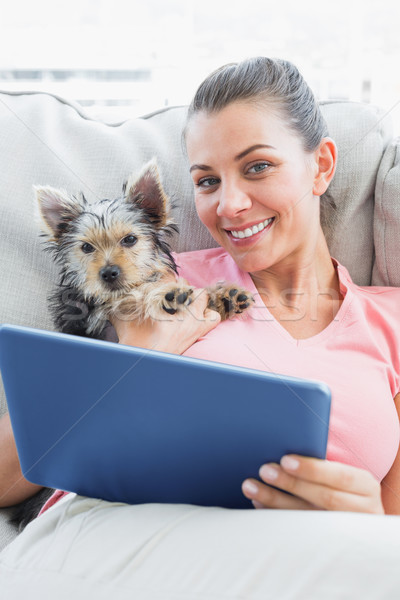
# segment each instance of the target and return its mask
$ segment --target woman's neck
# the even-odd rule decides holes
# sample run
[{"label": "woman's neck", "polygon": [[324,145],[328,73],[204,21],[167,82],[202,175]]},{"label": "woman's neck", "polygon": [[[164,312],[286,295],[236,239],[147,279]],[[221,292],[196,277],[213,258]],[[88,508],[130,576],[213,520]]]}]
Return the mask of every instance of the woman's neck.
[{"label": "woman's neck", "polygon": [[322,294],[334,297],[340,297],[340,287],[337,273],[332,261],[322,229],[320,229],[316,243],[298,254],[290,257],[266,270],[251,273],[251,277],[261,296],[270,299],[283,299],[288,306],[297,306],[308,302],[310,298],[314,298]]}]

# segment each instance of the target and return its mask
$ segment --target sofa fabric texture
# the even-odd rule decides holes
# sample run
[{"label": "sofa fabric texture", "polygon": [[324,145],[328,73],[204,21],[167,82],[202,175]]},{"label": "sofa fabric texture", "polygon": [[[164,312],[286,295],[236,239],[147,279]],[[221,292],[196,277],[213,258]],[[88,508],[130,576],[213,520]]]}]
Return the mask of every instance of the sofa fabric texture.
[{"label": "sofa fabric texture", "polygon": [[[188,162],[183,148],[182,131],[186,115],[186,107],[172,107],[138,119],[131,119],[117,125],[110,125],[88,118],[78,106],[51,95],[40,93],[0,93],[0,323],[10,323],[45,329],[53,329],[45,301],[57,277],[57,270],[50,256],[42,250],[38,226],[34,218],[32,185],[49,185],[75,193],[82,191],[89,201],[120,196],[124,180],[153,157],[157,158],[166,192],[176,204],[174,215],[181,233],[172,240],[172,249],[178,252],[217,246],[196,215]],[[354,281],[361,285],[400,285],[400,262],[397,246],[400,230],[400,159],[399,140],[392,140],[391,119],[381,109],[363,104],[339,101],[320,103],[330,134],[338,146],[338,166],[333,182],[321,200],[321,220],[332,256],[347,267]],[[15,533],[3,517],[0,521],[0,547],[9,541]],[[7,410],[2,388],[0,394],[0,415]]]},{"label": "sofa fabric texture", "polygon": [[376,250],[376,256],[372,278],[374,285],[391,285],[400,286],[400,257],[399,250],[400,228],[400,138],[396,137],[387,147],[381,162],[377,176],[374,213],[374,243]]},{"label": "sofa fabric texture", "polygon": [[269,510],[260,511],[227,509],[174,504],[123,505],[77,496],[62,501],[30,525],[20,537],[0,555],[0,587],[6,600],[22,600],[40,590],[40,598],[63,600],[133,600],[274,600],[393,600],[398,597],[399,527],[396,516],[357,514],[345,512]]}]

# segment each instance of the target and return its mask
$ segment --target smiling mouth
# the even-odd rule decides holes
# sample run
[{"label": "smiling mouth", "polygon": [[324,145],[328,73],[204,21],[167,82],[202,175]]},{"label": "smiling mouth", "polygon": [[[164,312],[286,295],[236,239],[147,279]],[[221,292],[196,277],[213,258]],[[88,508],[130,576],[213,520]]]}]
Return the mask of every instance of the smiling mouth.
[{"label": "smiling mouth", "polygon": [[274,221],[274,217],[262,221],[258,224],[251,227],[246,228],[243,230],[225,230],[235,238],[240,239],[249,238],[259,233],[265,229],[269,225]]}]

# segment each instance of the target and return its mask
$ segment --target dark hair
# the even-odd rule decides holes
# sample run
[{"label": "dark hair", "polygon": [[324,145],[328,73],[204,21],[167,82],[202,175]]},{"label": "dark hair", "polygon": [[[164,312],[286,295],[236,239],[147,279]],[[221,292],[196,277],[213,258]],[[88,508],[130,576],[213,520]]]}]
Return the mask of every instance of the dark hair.
[{"label": "dark hair", "polygon": [[287,60],[257,57],[244,60],[239,63],[230,63],[218,69],[209,75],[199,87],[189,107],[185,131],[191,118],[198,112],[215,113],[234,102],[251,102],[275,107],[286,120],[288,125],[300,136],[303,142],[303,146],[306,151],[312,151],[316,149],[324,136],[328,135],[327,126],[321,112],[318,104],[311,90],[296,67]]}]

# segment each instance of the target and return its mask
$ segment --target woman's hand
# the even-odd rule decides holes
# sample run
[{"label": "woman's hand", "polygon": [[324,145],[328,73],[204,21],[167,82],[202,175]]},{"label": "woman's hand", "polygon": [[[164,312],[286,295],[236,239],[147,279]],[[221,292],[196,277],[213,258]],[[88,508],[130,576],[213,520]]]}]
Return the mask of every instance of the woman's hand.
[{"label": "woman's hand", "polygon": [[220,314],[207,308],[208,296],[204,289],[196,289],[193,293],[193,302],[188,306],[183,308],[174,315],[165,314],[160,320],[154,321],[149,319],[141,323],[112,318],[112,323],[116,330],[120,343],[155,350],[177,354],[181,354],[200,338],[218,325],[221,319]]},{"label": "woman's hand", "polygon": [[[276,464],[263,465],[260,469],[259,474],[264,483],[253,479],[244,480],[242,488],[244,495],[251,500],[256,508],[300,509],[362,512],[366,513],[385,514],[381,498],[381,487],[379,483],[368,471],[341,463],[295,455],[289,455],[282,458],[280,465]],[[279,490],[289,492],[292,496],[284,493]]]}]

